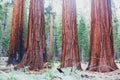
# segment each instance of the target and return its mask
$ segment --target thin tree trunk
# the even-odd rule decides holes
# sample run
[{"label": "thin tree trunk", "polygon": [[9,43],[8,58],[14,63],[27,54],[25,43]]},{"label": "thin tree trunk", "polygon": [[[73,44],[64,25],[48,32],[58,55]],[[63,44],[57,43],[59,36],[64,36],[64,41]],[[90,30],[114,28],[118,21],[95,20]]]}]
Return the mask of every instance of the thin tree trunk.
[{"label": "thin tree trunk", "polygon": [[111,0],[92,0],[92,2],[91,7],[92,5],[91,11],[92,9],[91,14],[91,28],[90,45],[90,59],[89,64],[87,70],[93,71],[104,72],[114,71],[114,70],[118,69],[115,63],[114,62],[114,57],[113,40],[112,25],[112,21],[111,4]]},{"label": "thin tree trunk", "polygon": [[50,13],[50,48],[49,61],[52,59],[53,55],[53,14],[52,11],[53,13],[52,9],[53,11],[52,7],[53,8],[52,4],[53,6],[53,1],[51,1],[49,0],[49,4],[51,8]]},{"label": "thin tree trunk", "polygon": [[76,0],[63,0],[63,7],[62,12],[63,10],[62,19],[62,54],[61,61],[61,65],[62,69],[64,66],[64,68],[68,67],[72,67],[74,66],[78,68],[76,69],[81,69],[80,60],[79,52],[78,39],[77,27],[76,14]]},{"label": "thin tree trunk", "polygon": [[13,15],[12,22],[12,27],[10,39],[10,48],[9,57],[8,64],[16,64],[20,62],[23,56],[24,50],[24,45],[23,34],[24,20],[24,0],[15,0],[14,3]]},{"label": "thin tree trunk", "polygon": [[50,14],[50,51],[49,60],[51,60],[53,56],[53,14]]},{"label": "thin tree trunk", "polygon": [[30,7],[29,18],[28,27],[27,42],[26,47],[26,51],[23,58],[21,63],[19,65],[18,64],[16,68],[24,67],[25,66],[29,66],[31,70],[39,70],[43,68],[43,55],[46,51],[46,46],[45,31],[45,27],[44,12],[44,0],[31,0],[30,3]]}]

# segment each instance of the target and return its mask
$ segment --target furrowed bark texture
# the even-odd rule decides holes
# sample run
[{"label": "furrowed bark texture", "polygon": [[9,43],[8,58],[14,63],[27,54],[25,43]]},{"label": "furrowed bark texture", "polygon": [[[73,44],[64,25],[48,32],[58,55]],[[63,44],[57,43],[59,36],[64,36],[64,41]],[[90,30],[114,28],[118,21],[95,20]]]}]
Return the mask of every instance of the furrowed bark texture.
[{"label": "furrowed bark texture", "polygon": [[15,64],[19,63],[22,59],[24,51],[24,45],[23,34],[24,20],[24,0],[14,0],[14,5],[13,14],[12,23],[12,27],[10,39],[10,46],[9,57],[8,64]]},{"label": "furrowed bark texture", "polygon": [[46,51],[45,50],[46,46],[45,33],[45,27],[44,12],[44,0],[31,0],[30,3],[30,9],[29,18],[28,29],[27,40],[26,49],[26,53],[25,53],[21,63],[19,65],[18,64],[16,68],[24,67],[25,66],[30,66],[28,67],[32,70],[39,70],[43,68],[43,55]]},{"label": "furrowed bark texture", "polygon": [[62,52],[61,63],[61,67],[63,68],[76,66],[78,68],[76,69],[81,69],[80,60],[79,52],[78,41],[77,29],[76,18],[76,0],[63,0],[63,8],[62,12],[63,10],[62,19]]},{"label": "furrowed bark texture", "polygon": [[113,41],[112,24],[112,19],[111,4],[111,0],[92,0],[91,9],[91,27],[90,44],[90,59],[89,64],[87,70],[101,72],[108,72],[113,71],[117,69],[118,69],[115,63],[114,62],[114,56]]}]

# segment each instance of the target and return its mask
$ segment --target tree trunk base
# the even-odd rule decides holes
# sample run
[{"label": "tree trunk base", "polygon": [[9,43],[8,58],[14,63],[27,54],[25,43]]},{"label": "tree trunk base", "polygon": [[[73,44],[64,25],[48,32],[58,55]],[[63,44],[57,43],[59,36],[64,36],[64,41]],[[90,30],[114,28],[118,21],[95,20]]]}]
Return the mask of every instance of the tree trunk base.
[{"label": "tree trunk base", "polygon": [[90,71],[99,72],[105,73],[106,72],[110,72],[114,71],[118,69],[117,67],[111,67],[107,65],[103,65],[99,66],[92,66],[87,68],[86,70]]},{"label": "tree trunk base", "polygon": [[80,63],[79,63],[75,65],[71,65],[69,64],[65,66],[65,64],[61,64],[60,67],[61,68],[74,67],[76,67],[76,69],[81,70],[82,70]]}]

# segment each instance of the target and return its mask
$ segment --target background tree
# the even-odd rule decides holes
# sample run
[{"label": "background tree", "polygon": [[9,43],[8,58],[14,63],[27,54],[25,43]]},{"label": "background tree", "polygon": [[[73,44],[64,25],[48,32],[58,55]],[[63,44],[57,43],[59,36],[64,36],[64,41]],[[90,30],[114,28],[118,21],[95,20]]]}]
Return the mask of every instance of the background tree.
[{"label": "background tree", "polygon": [[114,39],[114,54],[115,52],[114,58],[117,60],[119,60],[120,56],[120,44],[119,46],[120,42],[120,34],[119,36],[120,32],[119,34],[119,28],[120,24],[119,23],[119,19],[117,18],[119,18],[117,14],[116,15],[116,11],[120,8],[115,6],[115,1],[114,0],[110,1],[112,2],[112,19],[113,17],[112,21],[113,25],[112,23],[113,27],[113,33],[114,37],[113,35]]},{"label": "background tree", "polygon": [[12,22],[12,27],[10,41],[10,46],[9,57],[8,64],[16,64],[20,62],[23,56],[24,50],[24,45],[23,34],[24,20],[24,0],[15,0],[14,3],[13,15]]},{"label": "background tree", "polygon": [[52,8],[53,8],[52,4],[53,6],[53,1],[50,2],[51,9],[50,14],[50,49],[49,60],[51,60],[53,56],[53,12],[52,14],[53,9]]},{"label": "background tree", "polygon": [[11,25],[11,21],[12,15],[11,17],[12,10],[13,0],[6,0],[8,1],[4,0],[1,0],[0,3],[0,56],[4,56],[4,57],[8,55],[9,47],[10,37],[9,33],[10,35]]},{"label": "background tree", "polygon": [[[58,22],[62,22],[59,20],[60,21],[56,20],[56,12],[53,11],[55,10],[54,5],[58,2],[60,1],[55,0],[57,1],[53,0],[55,1],[51,0],[46,0],[46,3],[49,3],[45,9],[45,13],[46,23],[46,29],[47,43],[47,51],[49,54],[49,58],[48,56],[49,60],[50,61],[54,61],[52,60],[57,58],[55,57],[59,57],[55,55],[58,54],[58,50],[57,41],[58,40],[57,35],[57,27],[59,26],[58,23]],[[56,21],[56,25],[55,23]]]},{"label": "background tree", "polygon": [[29,19],[28,26],[27,42],[26,43],[26,51],[23,58],[21,63],[17,65],[16,69],[17,68],[19,68],[25,66],[30,66],[30,69],[33,70],[39,70],[43,68],[43,56],[46,51],[46,46],[45,31],[45,27],[44,12],[44,1],[42,0],[31,0],[30,3]]},{"label": "background tree", "polygon": [[93,71],[104,72],[114,71],[114,70],[118,69],[115,63],[114,62],[114,57],[113,40],[112,25],[112,21],[111,4],[111,0],[92,0],[91,9],[91,27],[90,44],[90,59],[89,64],[87,70]]},{"label": "background tree", "polygon": [[81,54],[80,53],[81,57],[81,61],[83,62],[88,61],[89,55],[89,35],[87,34],[89,34],[88,30],[88,26],[87,25],[84,17],[83,16],[82,14],[80,17],[78,28],[78,37],[79,47],[80,45],[79,49]]},{"label": "background tree", "polygon": [[[2,27],[4,26],[2,26],[4,18],[3,16],[4,14],[3,4],[0,4],[0,51],[1,55],[0,53],[1,57],[3,55],[2,52],[2,43],[1,45],[2,41],[2,29],[3,31]],[[1,3],[3,2],[1,1],[0,1]]]},{"label": "background tree", "polygon": [[[62,26],[61,28],[62,24],[62,16],[61,18],[62,14],[62,0],[57,1],[59,0],[54,1],[56,2],[52,1],[54,2],[53,6],[55,7],[53,7],[55,15],[54,16],[54,42],[53,40],[54,47],[53,45],[54,49],[53,47],[54,54],[54,58],[55,60],[59,60],[60,62],[61,56],[62,51],[61,53],[62,48],[61,50],[62,44]],[[57,5],[57,9],[56,7]],[[55,11],[55,9],[56,9],[56,10]]]},{"label": "background tree", "polygon": [[78,68],[76,69],[81,69],[80,61],[79,52],[78,39],[77,26],[76,21],[77,23],[76,16],[76,0],[63,0],[63,7],[62,22],[62,52],[61,65],[62,69],[64,66],[64,68],[68,67],[72,67],[74,66]]},{"label": "background tree", "polygon": [[[48,3],[49,3],[47,7],[45,7],[45,22],[46,26],[45,24],[46,28],[45,26],[46,36],[46,43],[47,41],[46,45],[46,49],[47,53],[50,53],[50,41],[51,43],[50,36],[50,21],[51,23],[50,16],[52,8],[51,3],[50,5],[50,0],[46,0],[47,2]],[[47,55],[44,55],[49,58],[51,58]],[[53,26],[52,25],[52,27],[53,27]]]}]

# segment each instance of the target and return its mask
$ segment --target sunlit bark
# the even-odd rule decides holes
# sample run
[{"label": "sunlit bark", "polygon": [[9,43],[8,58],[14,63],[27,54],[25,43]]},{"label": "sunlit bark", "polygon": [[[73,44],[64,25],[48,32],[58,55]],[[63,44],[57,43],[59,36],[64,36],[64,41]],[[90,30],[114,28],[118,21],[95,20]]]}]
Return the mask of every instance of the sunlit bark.
[{"label": "sunlit bark", "polygon": [[90,44],[90,59],[89,64],[87,70],[93,71],[104,72],[114,71],[114,70],[118,69],[115,63],[114,62],[114,56],[113,41],[112,24],[112,19],[111,4],[111,0],[92,0],[91,9],[91,27]]},{"label": "sunlit bark", "polygon": [[23,34],[24,20],[24,0],[14,0],[14,5],[13,14],[12,23],[12,27],[10,39],[10,46],[9,57],[8,64],[16,64],[20,62],[23,56],[24,50],[24,45]]},{"label": "sunlit bark", "polygon": [[43,68],[43,63],[44,63],[43,59],[43,55],[46,51],[45,50],[46,46],[45,31],[45,27],[44,12],[44,0],[31,0],[30,3],[30,9],[29,16],[28,29],[27,40],[26,47],[26,51],[23,58],[21,63],[19,65],[18,64],[16,68],[24,67],[25,66],[29,66],[31,70],[39,70]]},{"label": "sunlit bark", "polygon": [[81,69],[80,60],[79,52],[78,41],[77,25],[76,21],[77,23],[76,18],[76,0],[63,0],[63,8],[62,12],[63,10],[62,19],[62,51],[61,66],[62,68],[71,67],[75,66],[76,67],[79,69]]}]

